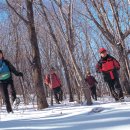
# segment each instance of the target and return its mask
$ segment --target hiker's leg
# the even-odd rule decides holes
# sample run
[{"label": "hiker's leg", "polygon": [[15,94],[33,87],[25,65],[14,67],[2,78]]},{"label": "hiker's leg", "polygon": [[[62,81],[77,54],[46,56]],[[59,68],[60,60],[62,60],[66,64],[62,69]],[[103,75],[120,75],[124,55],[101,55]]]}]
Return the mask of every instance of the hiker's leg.
[{"label": "hiker's leg", "polygon": [[3,87],[3,99],[5,103],[7,112],[10,113],[8,112],[12,112],[12,108],[10,103],[8,89],[8,84],[4,83],[2,87]]},{"label": "hiker's leg", "polygon": [[94,99],[94,96],[93,87],[90,88],[92,98]]},{"label": "hiker's leg", "polygon": [[118,96],[118,97],[124,99],[124,97],[120,83],[119,79],[115,79],[115,88],[117,92]]},{"label": "hiker's leg", "polygon": [[54,96],[56,103],[60,104],[59,103],[59,100],[57,90],[56,88],[53,89],[54,95]]},{"label": "hiker's leg", "polygon": [[115,90],[115,86],[114,88],[115,83],[114,80],[110,80],[107,82],[112,96],[114,97],[116,101],[119,99],[118,95]]},{"label": "hiker's leg", "polygon": [[93,91],[94,99],[97,100],[97,96],[96,89],[96,85],[93,86]]},{"label": "hiker's leg", "polygon": [[63,92],[60,86],[59,97],[59,101],[63,101]]},{"label": "hiker's leg", "polygon": [[16,97],[16,92],[13,81],[12,79],[10,82],[11,91],[11,95],[12,103],[15,101]]},{"label": "hiker's leg", "polygon": [[4,94],[3,89],[3,85],[4,84],[0,83],[0,94],[1,98],[0,96],[1,100],[1,106],[2,106],[4,102],[3,100]]}]

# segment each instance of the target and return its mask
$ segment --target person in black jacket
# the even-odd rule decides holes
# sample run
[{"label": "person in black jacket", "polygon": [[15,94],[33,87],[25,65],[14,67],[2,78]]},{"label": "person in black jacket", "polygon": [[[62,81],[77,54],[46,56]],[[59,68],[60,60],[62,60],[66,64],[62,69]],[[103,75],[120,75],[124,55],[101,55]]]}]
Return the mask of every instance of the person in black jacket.
[{"label": "person in black jacket", "polygon": [[101,58],[98,62],[96,66],[97,72],[98,72],[103,74],[104,80],[108,85],[111,93],[113,97],[114,97],[116,101],[121,100],[123,101],[124,98],[121,86],[119,80],[118,70],[120,69],[120,65],[118,61],[113,57],[111,55],[107,54],[107,52],[105,48],[100,48],[99,52],[101,57]]},{"label": "person in black jacket", "polygon": [[14,86],[13,80],[12,77],[12,73],[13,73],[17,76],[23,76],[23,73],[17,71],[15,68],[8,60],[4,59],[3,53],[1,49],[0,51],[0,88],[2,95],[4,101],[6,106],[6,109],[8,113],[13,112],[10,101],[9,97],[8,88],[9,84],[11,88],[12,103],[13,102],[14,102],[16,98],[16,92]]}]

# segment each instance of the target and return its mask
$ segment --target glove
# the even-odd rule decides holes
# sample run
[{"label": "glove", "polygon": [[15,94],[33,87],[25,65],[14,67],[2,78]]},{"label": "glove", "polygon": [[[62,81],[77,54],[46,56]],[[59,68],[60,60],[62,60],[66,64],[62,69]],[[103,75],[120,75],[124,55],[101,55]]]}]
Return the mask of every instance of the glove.
[{"label": "glove", "polygon": [[18,75],[19,76],[23,77],[23,73],[21,72],[19,72]]}]

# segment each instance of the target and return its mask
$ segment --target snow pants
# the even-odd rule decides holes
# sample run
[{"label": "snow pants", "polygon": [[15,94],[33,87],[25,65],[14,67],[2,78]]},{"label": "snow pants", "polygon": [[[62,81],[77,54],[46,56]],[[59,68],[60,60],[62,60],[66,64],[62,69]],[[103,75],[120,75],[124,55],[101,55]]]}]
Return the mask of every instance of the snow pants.
[{"label": "snow pants", "polygon": [[115,99],[117,101],[120,99],[124,99],[124,98],[121,86],[118,78],[117,79],[106,81],[109,87],[111,94]]},{"label": "snow pants", "polygon": [[94,85],[90,88],[92,97],[94,100],[97,100],[97,96],[96,89],[96,85]]},{"label": "snow pants", "polygon": [[58,103],[59,104],[61,102],[58,102],[63,100],[63,93],[61,87],[62,86],[57,86],[59,87],[53,88],[54,96],[57,104]]},{"label": "snow pants", "polygon": [[0,86],[0,88],[3,100],[4,100],[6,107],[6,109],[8,113],[13,112],[10,101],[9,96],[8,87],[10,84],[11,90],[11,95],[12,101],[13,103],[16,98],[16,92],[14,87],[13,80],[9,80],[9,82],[6,82],[2,83],[1,81]]}]

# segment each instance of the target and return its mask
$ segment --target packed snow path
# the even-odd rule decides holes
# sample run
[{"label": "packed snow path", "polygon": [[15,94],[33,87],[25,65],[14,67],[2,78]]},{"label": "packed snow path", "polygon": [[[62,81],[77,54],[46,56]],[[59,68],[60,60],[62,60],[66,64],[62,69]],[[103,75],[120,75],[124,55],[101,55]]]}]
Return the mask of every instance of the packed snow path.
[{"label": "packed snow path", "polygon": [[18,111],[16,110],[15,109],[13,114],[7,114],[3,106],[2,110],[1,108],[0,119],[0,130],[122,130],[122,129],[126,130],[130,130],[130,102],[117,103],[113,103],[107,102],[105,103],[100,101],[96,101],[92,106],[80,105],[76,103],[70,103],[56,104],[52,107],[39,111],[32,107],[31,105],[29,106],[20,105]]}]

